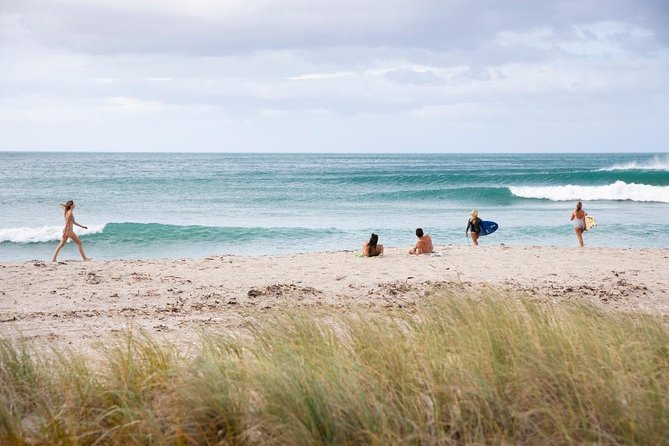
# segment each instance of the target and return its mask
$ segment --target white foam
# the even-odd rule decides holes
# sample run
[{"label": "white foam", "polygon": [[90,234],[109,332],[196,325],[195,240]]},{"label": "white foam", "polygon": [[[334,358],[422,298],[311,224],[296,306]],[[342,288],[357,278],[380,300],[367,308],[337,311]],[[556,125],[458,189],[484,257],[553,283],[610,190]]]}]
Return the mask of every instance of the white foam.
[{"label": "white foam", "polygon": [[646,170],[669,171],[669,154],[664,156],[655,156],[651,159],[641,162],[632,161],[634,162],[619,164],[604,168],[598,170],[601,171],[611,171],[634,170]]},{"label": "white foam", "polygon": [[524,198],[545,199],[556,201],[586,200],[590,201],[603,200],[628,200],[640,202],[656,202],[669,203],[669,186],[656,186],[632,183],[628,184],[622,181],[617,181],[611,185],[597,186],[581,186],[577,185],[555,186],[533,187],[526,186],[518,187],[513,186],[509,188],[513,195]]},{"label": "white foam", "polygon": [[[49,241],[60,240],[63,232],[63,226],[44,226],[36,228],[25,227],[11,228],[0,228],[0,242],[27,243],[45,242]],[[79,236],[84,235],[98,233],[103,231],[105,225],[91,225],[86,229],[79,229],[78,227],[76,231]]]}]

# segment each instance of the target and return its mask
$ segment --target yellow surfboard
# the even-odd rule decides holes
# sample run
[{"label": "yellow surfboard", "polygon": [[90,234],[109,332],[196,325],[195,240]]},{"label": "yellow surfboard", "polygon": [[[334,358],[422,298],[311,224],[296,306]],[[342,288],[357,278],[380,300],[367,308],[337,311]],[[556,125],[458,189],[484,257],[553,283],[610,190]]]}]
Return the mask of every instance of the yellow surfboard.
[{"label": "yellow surfboard", "polygon": [[595,218],[593,217],[595,216],[587,215],[586,214],[585,221],[585,229],[586,231],[597,226],[597,223]]}]

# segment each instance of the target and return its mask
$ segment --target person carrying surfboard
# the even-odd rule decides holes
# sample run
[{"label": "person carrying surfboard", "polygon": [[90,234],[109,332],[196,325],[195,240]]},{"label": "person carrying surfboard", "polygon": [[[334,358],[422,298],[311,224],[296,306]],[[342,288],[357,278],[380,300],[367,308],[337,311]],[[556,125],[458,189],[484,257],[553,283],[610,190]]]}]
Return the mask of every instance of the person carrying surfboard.
[{"label": "person carrying surfboard", "polygon": [[469,233],[471,230],[471,236],[474,246],[478,246],[478,239],[482,229],[481,227],[482,221],[478,216],[478,210],[472,210],[470,217],[468,221],[465,233],[466,237],[469,237]]},{"label": "person carrying surfboard", "polygon": [[584,247],[583,233],[586,229],[586,225],[585,220],[587,213],[583,209],[583,205],[581,201],[577,202],[575,210],[572,212],[570,220],[573,222],[574,227],[577,238],[581,247]]}]

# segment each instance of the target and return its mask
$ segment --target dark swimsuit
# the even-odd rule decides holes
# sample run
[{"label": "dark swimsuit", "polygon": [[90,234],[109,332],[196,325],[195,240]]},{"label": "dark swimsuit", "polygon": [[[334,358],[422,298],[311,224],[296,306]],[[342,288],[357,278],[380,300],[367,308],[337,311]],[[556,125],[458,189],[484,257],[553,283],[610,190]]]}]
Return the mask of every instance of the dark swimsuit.
[{"label": "dark swimsuit", "polygon": [[481,219],[477,217],[475,221],[473,223],[470,219],[468,222],[467,229],[466,227],[466,232],[471,230],[472,234],[473,233],[481,234],[481,225],[482,221]]}]

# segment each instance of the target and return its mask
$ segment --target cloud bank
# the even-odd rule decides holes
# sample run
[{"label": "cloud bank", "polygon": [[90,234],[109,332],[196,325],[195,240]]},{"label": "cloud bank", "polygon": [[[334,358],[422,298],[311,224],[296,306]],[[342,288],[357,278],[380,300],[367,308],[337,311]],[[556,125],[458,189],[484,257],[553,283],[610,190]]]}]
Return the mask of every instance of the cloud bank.
[{"label": "cloud bank", "polygon": [[669,70],[669,8],[661,1],[538,2],[366,0],[319,1],[295,0],[226,1],[27,0],[0,5],[0,150],[245,151],[423,152],[438,151],[668,151],[669,88],[666,81]]}]

